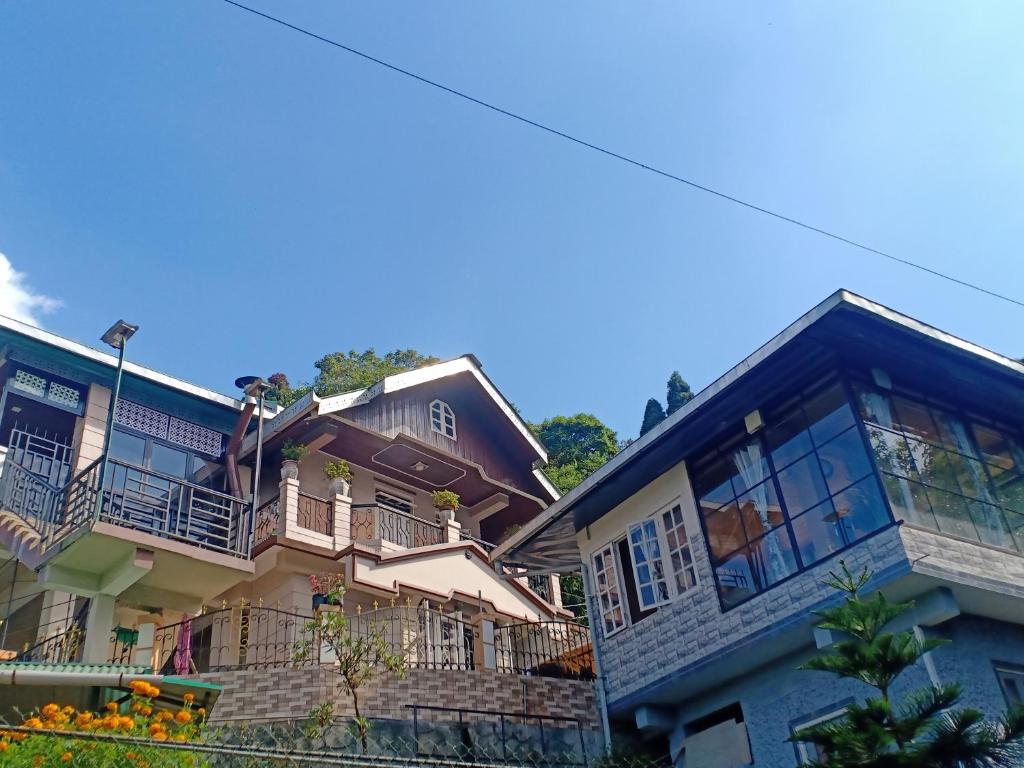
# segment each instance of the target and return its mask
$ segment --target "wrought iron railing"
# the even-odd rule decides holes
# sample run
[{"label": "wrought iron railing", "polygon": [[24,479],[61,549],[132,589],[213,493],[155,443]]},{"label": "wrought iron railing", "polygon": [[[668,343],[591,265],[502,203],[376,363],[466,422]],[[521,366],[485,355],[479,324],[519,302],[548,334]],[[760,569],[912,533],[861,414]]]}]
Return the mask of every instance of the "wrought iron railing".
[{"label": "wrought iron railing", "polygon": [[21,652],[14,658],[17,662],[71,663],[81,661],[82,644],[85,636],[85,622],[89,601],[85,601],[65,630],[47,637]]},{"label": "wrought iron railing", "polygon": [[494,637],[497,670],[509,673],[555,677],[586,679],[594,679],[594,662],[590,633],[587,627],[575,623],[560,621],[547,621],[534,623],[521,623],[495,627]]},{"label": "wrought iron railing", "polygon": [[110,458],[103,484],[103,500],[98,519],[226,554],[247,557],[249,553],[249,540],[246,504],[243,500],[151,470],[141,468]]},{"label": "wrought iron railing", "polygon": [[254,529],[253,546],[255,547],[278,533],[280,529],[280,497],[264,502],[257,511],[254,517]]},{"label": "wrought iron railing", "polygon": [[475,669],[473,624],[458,613],[447,613],[424,606],[392,606],[347,616],[349,630],[354,636],[367,637],[379,632],[393,653],[402,655],[407,667],[427,669]]},{"label": "wrought iron railing", "polygon": [[69,440],[56,435],[52,436],[45,432],[41,434],[35,430],[20,426],[16,423],[12,429],[8,440],[7,451],[13,461],[23,468],[54,486],[61,487],[66,483],[69,477],[73,450]]},{"label": "wrought iron railing", "polygon": [[297,523],[299,527],[330,536],[333,535],[333,505],[330,501],[299,491],[298,496]]},{"label": "wrought iron railing", "polygon": [[464,528],[460,532],[460,540],[473,542],[480,546],[488,555],[498,546],[495,544],[469,534]]},{"label": "wrought iron railing", "polygon": [[12,460],[11,454],[7,454],[0,480],[0,509],[4,509],[16,515],[37,533],[42,538],[58,513],[62,493],[61,488],[53,485]]},{"label": "wrought iron railing", "polygon": [[405,548],[411,548],[435,545],[444,542],[444,533],[441,525],[417,517],[413,515],[376,504],[352,504],[351,519],[351,531],[353,540],[383,540]]},{"label": "wrought iron railing", "polygon": [[545,575],[531,575],[527,577],[527,584],[530,589],[543,599],[549,603],[553,603],[553,597],[551,587],[551,580],[549,576]]}]

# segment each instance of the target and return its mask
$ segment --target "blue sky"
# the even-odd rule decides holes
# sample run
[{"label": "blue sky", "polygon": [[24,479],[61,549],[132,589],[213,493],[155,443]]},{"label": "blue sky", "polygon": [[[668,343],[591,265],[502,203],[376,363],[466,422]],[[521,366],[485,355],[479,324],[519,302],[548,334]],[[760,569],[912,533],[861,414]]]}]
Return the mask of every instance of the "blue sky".
[{"label": "blue sky", "polygon": [[[46,328],[91,342],[118,316],[142,324],[131,353],[139,361],[226,392],[238,374],[286,371],[293,381],[312,377],[312,361],[329,350],[412,347],[444,357],[471,351],[528,418],[590,410],[627,437],[637,433],[645,402],[676,368],[699,389],[837,288],[848,288],[1006,354],[1024,355],[1024,311],[763,217],[517,124],[212,0],[7,3],[0,6],[0,247],[30,293],[59,299],[61,306],[31,308]],[[1018,3],[868,2],[464,2],[405,3],[251,0],[255,6],[498,104],[697,181],[1014,296],[1024,298],[1024,53],[1024,9]]]}]

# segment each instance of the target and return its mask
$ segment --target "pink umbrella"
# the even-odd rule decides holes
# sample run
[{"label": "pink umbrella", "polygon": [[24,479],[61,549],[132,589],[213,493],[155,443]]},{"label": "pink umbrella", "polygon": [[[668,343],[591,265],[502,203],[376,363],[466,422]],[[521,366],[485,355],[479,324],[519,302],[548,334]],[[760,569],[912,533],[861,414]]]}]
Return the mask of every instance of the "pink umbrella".
[{"label": "pink umbrella", "polygon": [[190,616],[185,615],[180,625],[179,634],[173,656],[173,663],[176,674],[183,675],[189,673],[191,665],[192,635],[192,620]]}]

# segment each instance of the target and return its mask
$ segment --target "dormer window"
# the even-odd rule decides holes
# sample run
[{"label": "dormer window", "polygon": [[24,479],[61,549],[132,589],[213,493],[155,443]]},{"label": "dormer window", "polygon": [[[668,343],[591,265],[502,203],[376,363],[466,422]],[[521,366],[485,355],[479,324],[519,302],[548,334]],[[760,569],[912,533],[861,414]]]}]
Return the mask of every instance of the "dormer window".
[{"label": "dormer window", "polygon": [[454,440],[456,439],[455,414],[449,405],[443,401],[439,400],[434,400],[430,405],[431,430]]}]

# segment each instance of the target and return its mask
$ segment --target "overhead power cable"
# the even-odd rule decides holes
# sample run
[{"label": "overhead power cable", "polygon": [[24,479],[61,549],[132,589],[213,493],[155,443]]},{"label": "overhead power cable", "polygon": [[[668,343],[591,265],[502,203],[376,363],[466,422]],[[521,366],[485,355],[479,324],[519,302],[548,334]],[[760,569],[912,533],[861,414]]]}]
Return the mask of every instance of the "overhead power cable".
[{"label": "overhead power cable", "polygon": [[527,125],[599,153],[754,211],[861,250],[918,270],[992,297],[1024,308],[1024,301],[961,279],[927,266],[888,253],[835,233],[685,178],[577,137],[446,85],[274,16],[233,0],[222,0],[227,4],[321,42],[342,50],[397,73]]}]

